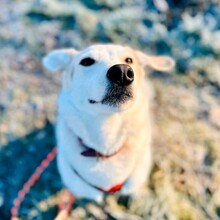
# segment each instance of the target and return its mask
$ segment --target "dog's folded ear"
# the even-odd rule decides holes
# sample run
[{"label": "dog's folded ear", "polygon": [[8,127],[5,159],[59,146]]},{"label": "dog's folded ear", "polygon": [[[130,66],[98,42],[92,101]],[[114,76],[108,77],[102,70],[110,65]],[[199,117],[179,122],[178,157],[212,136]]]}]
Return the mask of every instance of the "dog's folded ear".
[{"label": "dog's folded ear", "polygon": [[136,52],[136,53],[141,65],[144,66],[148,66],[153,69],[155,70],[162,71],[168,71],[172,69],[175,65],[175,62],[171,57],[167,56],[154,56],[145,54],[139,51]]},{"label": "dog's folded ear", "polygon": [[78,52],[78,51],[72,48],[70,49],[61,49],[55,50],[49,53],[49,54],[44,57],[42,62],[44,67],[48,70],[52,72],[61,71],[67,67],[71,62],[73,58]]}]

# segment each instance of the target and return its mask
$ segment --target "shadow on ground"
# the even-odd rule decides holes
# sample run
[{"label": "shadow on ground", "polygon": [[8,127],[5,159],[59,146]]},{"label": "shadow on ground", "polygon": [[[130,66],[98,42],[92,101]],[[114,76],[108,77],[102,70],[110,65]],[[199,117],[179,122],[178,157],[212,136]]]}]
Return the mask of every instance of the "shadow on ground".
[{"label": "shadow on ground", "polygon": [[[10,210],[13,205],[13,201],[25,183],[33,173],[37,167],[46,156],[53,148],[55,144],[54,126],[48,121],[42,129],[36,130],[21,138],[11,142],[6,146],[2,147],[0,151],[0,164],[2,164],[0,172],[0,202],[2,203],[0,209],[0,219],[5,220],[10,219]],[[57,168],[55,159],[45,171],[40,178],[32,188],[23,201],[19,210],[19,216],[22,219],[54,219],[58,211],[59,196],[58,195],[61,191],[63,187]],[[80,206],[84,211],[87,217],[96,219],[97,215],[92,213],[96,206],[98,210],[102,210],[105,219],[113,220],[115,219],[105,208],[104,204],[101,205],[85,199],[77,199],[74,204],[73,210]],[[119,202],[121,205],[126,206],[128,202],[129,197],[120,197]],[[88,206],[92,206],[92,208],[88,208]]]},{"label": "shadow on ground", "polygon": [[[47,154],[53,147],[55,143],[54,132],[53,125],[47,122],[44,128],[36,130],[25,136],[10,143],[6,146],[1,148],[0,155],[0,162],[1,166],[0,175],[1,182],[0,183],[0,197],[2,205],[0,209],[0,219],[9,219],[10,215],[10,208],[12,207],[13,201],[17,194],[24,184],[34,171],[36,167],[40,164],[41,160],[45,158]],[[37,202],[45,199],[52,194],[56,193],[62,186],[59,175],[57,169],[55,161],[53,161],[39,180],[28,195],[21,207],[20,212],[21,216],[27,215],[30,209],[36,206]],[[52,211],[51,214],[55,214]]]}]

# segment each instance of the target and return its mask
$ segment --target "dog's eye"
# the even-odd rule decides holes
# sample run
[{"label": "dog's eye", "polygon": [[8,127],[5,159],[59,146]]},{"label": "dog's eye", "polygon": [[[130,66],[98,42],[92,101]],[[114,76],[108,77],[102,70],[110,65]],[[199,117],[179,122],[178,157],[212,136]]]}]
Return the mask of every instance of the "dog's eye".
[{"label": "dog's eye", "polygon": [[134,62],[133,61],[132,58],[129,57],[125,59],[125,62],[130,64]]},{"label": "dog's eye", "polygon": [[88,57],[86,58],[85,58],[80,61],[80,65],[87,66],[93,65],[95,62],[95,60],[89,57]]}]

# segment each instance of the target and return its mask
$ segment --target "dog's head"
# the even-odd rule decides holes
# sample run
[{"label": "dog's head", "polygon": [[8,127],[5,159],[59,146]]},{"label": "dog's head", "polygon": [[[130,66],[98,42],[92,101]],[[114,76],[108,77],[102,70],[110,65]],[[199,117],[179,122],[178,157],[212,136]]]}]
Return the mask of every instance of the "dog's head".
[{"label": "dog's head", "polygon": [[90,112],[98,111],[99,112],[113,112],[128,109],[135,103],[139,88],[144,78],[144,67],[148,66],[156,70],[163,71],[171,70],[175,62],[169,57],[163,56],[150,56],[134,50],[130,48],[117,45],[107,44],[109,45],[93,45],[82,51],[77,51],[74,49],[62,49],[53,51],[46,56],[43,60],[44,66],[50,71],[54,72],[59,71],[63,71],[63,91],[68,98],[68,99],[76,108]]}]

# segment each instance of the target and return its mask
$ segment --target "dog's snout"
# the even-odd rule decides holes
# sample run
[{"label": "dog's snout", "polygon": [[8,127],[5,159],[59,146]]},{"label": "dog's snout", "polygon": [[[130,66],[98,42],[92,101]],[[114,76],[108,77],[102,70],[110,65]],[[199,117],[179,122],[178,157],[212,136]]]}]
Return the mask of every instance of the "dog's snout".
[{"label": "dog's snout", "polygon": [[109,68],[109,70],[107,72],[107,78],[113,83],[118,84],[116,85],[126,86],[130,85],[133,82],[134,78],[134,74],[133,70],[129,65],[125,64],[118,64]]}]

